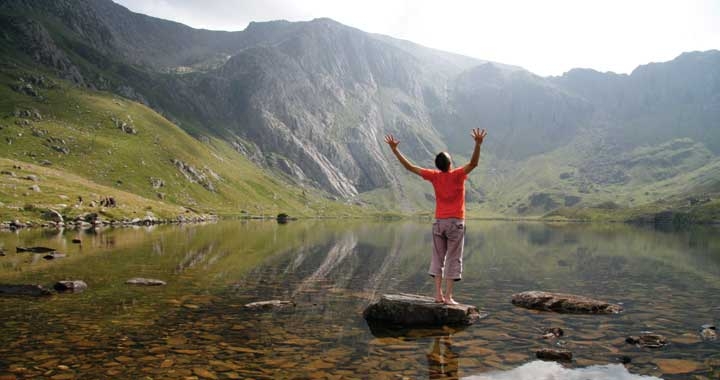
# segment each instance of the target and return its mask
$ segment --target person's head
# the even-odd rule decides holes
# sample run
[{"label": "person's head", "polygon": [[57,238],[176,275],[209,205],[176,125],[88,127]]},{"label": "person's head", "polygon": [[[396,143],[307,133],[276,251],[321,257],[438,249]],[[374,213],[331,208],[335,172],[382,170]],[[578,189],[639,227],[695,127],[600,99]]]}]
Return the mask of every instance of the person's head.
[{"label": "person's head", "polygon": [[451,169],[452,163],[451,157],[449,153],[445,152],[442,152],[438,153],[435,159],[435,163],[437,168],[443,172],[447,172]]}]

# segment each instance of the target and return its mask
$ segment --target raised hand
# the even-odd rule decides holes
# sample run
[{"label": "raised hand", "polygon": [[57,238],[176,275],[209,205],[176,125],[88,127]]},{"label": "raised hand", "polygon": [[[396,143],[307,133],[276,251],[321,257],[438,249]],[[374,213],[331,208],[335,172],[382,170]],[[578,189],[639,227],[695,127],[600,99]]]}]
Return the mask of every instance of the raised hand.
[{"label": "raised hand", "polygon": [[418,175],[421,175],[422,168],[418,167],[414,165],[402,155],[402,154],[397,148],[399,141],[391,134],[385,135],[385,141],[391,148],[396,158],[400,161],[404,168]]},{"label": "raised hand", "polygon": [[484,139],[487,135],[487,133],[485,129],[480,130],[480,128],[474,128],[476,129],[472,129],[472,133],[471,134],[473,138],[477,144],[482,144],[484,140]]},{"label": "raised hand", "polygon": [[385,136],[385,142],[394,150],[398,146],[399,142],[397,139],[395,139],[393,135],[389,134]]}]

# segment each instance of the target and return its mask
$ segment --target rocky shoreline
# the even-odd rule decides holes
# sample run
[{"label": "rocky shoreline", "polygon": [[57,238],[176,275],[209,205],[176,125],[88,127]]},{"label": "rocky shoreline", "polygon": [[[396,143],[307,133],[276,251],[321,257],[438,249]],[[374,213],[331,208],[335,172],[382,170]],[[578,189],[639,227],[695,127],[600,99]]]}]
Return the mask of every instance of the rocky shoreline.
[{"label": "rocky shoreline", "polygon": [[193,224],[219,221],[219,217],[215,215],[179,216],[169,219],[158,218],[151,216],[146,216],[142,218],[102,219],[93,213],[84,216],[78,216],[72,220],[66,221],[61,217],[55,220],[31,221],[20,221],[19,219],[0,222],[0,231],[5,230],[16,230],[32,228],[84,228],[117,227],[148,226],[166,224]]}]

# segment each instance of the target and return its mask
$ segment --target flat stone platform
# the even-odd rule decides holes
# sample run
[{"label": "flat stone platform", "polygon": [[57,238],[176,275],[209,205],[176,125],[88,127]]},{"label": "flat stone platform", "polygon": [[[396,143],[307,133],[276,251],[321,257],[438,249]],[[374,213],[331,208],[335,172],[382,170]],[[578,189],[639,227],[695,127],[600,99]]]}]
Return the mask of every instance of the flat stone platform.
[{"label": "flat stone platform", "polygon": [[514,305],[532,309],[551,311],[562,313],[585,314],[613,314],[621,312],[623,309],[621,305],[611,303],[604,301],[582,296],[570,294],[545,292],[543,291],[527,291],[512,295],[512,302]]},{"label": "flat stone platform", "polygon": [[487,313],[481,313],[476,306],[463,304],[449,305],[434,302],[434,298],[413,294],[399,293],[400,294],[383,294],[379,301],[373,303],[366,308],[362,316],[369,322],[381,322],[403,326],[417,326],[470,325],[487,316]]}]

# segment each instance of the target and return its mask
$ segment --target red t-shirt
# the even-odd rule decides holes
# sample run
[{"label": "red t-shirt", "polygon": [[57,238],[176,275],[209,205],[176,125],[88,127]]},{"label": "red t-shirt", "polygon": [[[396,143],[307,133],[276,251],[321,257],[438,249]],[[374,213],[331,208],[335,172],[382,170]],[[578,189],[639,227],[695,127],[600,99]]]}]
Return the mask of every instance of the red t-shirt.
[{"label": "red t-shirt", "polygon": [[463,167],[459,167],[446,172],[429,169],[421,169],[420,175],[426,180],[431,182],[435,190],[436,206],[435,218],[443,218],[457,218],[464,219],[465,215],[465,181],[468,177]]}]

